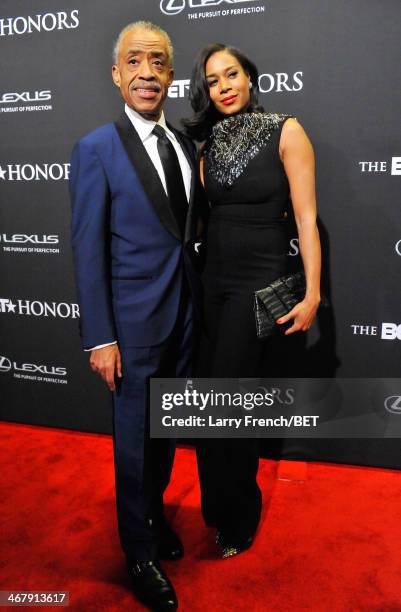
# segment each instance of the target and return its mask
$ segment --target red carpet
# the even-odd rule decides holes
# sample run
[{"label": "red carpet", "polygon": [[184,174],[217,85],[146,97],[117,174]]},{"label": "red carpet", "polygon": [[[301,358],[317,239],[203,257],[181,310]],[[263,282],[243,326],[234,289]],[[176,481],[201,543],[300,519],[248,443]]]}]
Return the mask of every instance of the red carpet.
[{"label": "red carpet", "polygon": [[[218,559],[212,531],[204,527],[200,513],[195,456],[191,449],[179,449],[167,498],[169,517],[183,539],[186,550],[185,560],[165,565],[179,595],[180,607],[184,612],[285,611],[353,612],[360,611],[395,612],[401,610],[401,474],[391,470],[283,461],[261,461],[260,481],[264,494],[264,515],[259,535],[251,550],[236,558],[225,560]],[[116,531],[111,437],[2,423],[0,427],[2,524],[0,536],[1,563],[0,590],[67,590],[71,593],[69,610],[86,612],[144,610],[131,595]]]}]

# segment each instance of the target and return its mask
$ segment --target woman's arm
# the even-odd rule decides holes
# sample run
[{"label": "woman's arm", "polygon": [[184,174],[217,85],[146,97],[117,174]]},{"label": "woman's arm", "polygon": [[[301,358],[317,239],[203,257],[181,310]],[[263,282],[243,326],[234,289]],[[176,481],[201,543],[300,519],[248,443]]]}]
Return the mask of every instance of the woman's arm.
[{"label": "woman's arm", "polygon": [[204,156],[203,151],[204,147],[202,145],[199,155],[199,173],[201,182],[204,187]]},{"label": "woman's arm", "polygon": [[[204,187],[204,157],[203,152],[204,146],[202,146],[198,154],[199,172],[199,176],[203,189]],[[200,218],[197,225],[197,232],[196,234],[198,238],[202,238],[204,234],[205,228],[205,220]]]},{"label": "woman's arm", "polygon": [[302,126],[294,119],[289,118],[283,126],[280,141],[280,154],[289,183],[293,209],[298,232],[300,251],[304,267],[307,287],[304,300],[296,305],[288,314],[277,321],[280,325],[293,318],[293,325],[284,333],[288,335],[300,330],[305,331],[309,329],[313,322],[320,302],[320,287],[321,253],[319,234],[316,222],[316,205],[314,163],[314,154],[312,146]]}]

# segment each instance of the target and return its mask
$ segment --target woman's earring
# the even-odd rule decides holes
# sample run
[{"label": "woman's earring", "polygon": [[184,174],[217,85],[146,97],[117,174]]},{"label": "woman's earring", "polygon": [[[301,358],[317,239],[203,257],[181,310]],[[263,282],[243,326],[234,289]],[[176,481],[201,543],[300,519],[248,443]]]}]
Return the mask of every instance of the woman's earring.
[{"label": "woman's earring", "polygon": [[249,89],[252,89],[252,82],[249,82]]}]

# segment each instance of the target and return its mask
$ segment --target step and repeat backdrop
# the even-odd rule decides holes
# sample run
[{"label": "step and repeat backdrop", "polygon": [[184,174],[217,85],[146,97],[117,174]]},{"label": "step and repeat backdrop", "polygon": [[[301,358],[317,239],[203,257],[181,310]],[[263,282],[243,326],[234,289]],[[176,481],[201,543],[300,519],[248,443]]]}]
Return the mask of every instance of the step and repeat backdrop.
[{"label": "step and repeat backdrop", "polygon": [[[141,19],[154,21],[170,33],[175,49],[175,77],[166,105],[166,116],[176,127],[190,112],[187,94],[192,63],[197,51],[210,42],[222,42],[240,47],[259,67],[260,101],[267,111],[291,113],[303,124],[315,147],[320,229],[324,254],[324,288],[332,307],[323,311],[308,338],[293,338],[280,345],[271,363],[275,376],[398,377],[401,371],[401,174],[399,49],[401,14],[400,0],[337,0],[119,0],[3,0],[0,9],[0,266],[0,355],[1,419],[102,432],[111,432],[111,400],[101,381],[92,374],[78,336],[79,311],[74,286],[69,231],[70,208],[68,190],[70,152],[76,140],[99,125],[117,119],[123,105],[111,78],[111,54],[116,35],[127,23]],[[361,440],[265,440],[265,452],[287,457],[401,467],[399,443],[397,439]],[[298,259],[297,235],[289,235],[289,263]],[[401,398],[390,401],[393,413],[401,415]]]}]

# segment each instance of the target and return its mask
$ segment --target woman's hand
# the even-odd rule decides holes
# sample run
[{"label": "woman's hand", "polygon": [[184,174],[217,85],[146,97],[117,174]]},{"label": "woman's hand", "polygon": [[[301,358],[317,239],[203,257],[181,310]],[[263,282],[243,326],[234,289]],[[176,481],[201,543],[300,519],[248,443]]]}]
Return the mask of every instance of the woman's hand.
[{"label": "woman's hand", "polygon": [[285,331],[286,336],[298,331],[307,331],[313,323],[321,299],[315,299],[305,298],[304,300],[295,305],[291,311],[276,321],[277,324],[281,325],[292,319],[294,324]]}]

